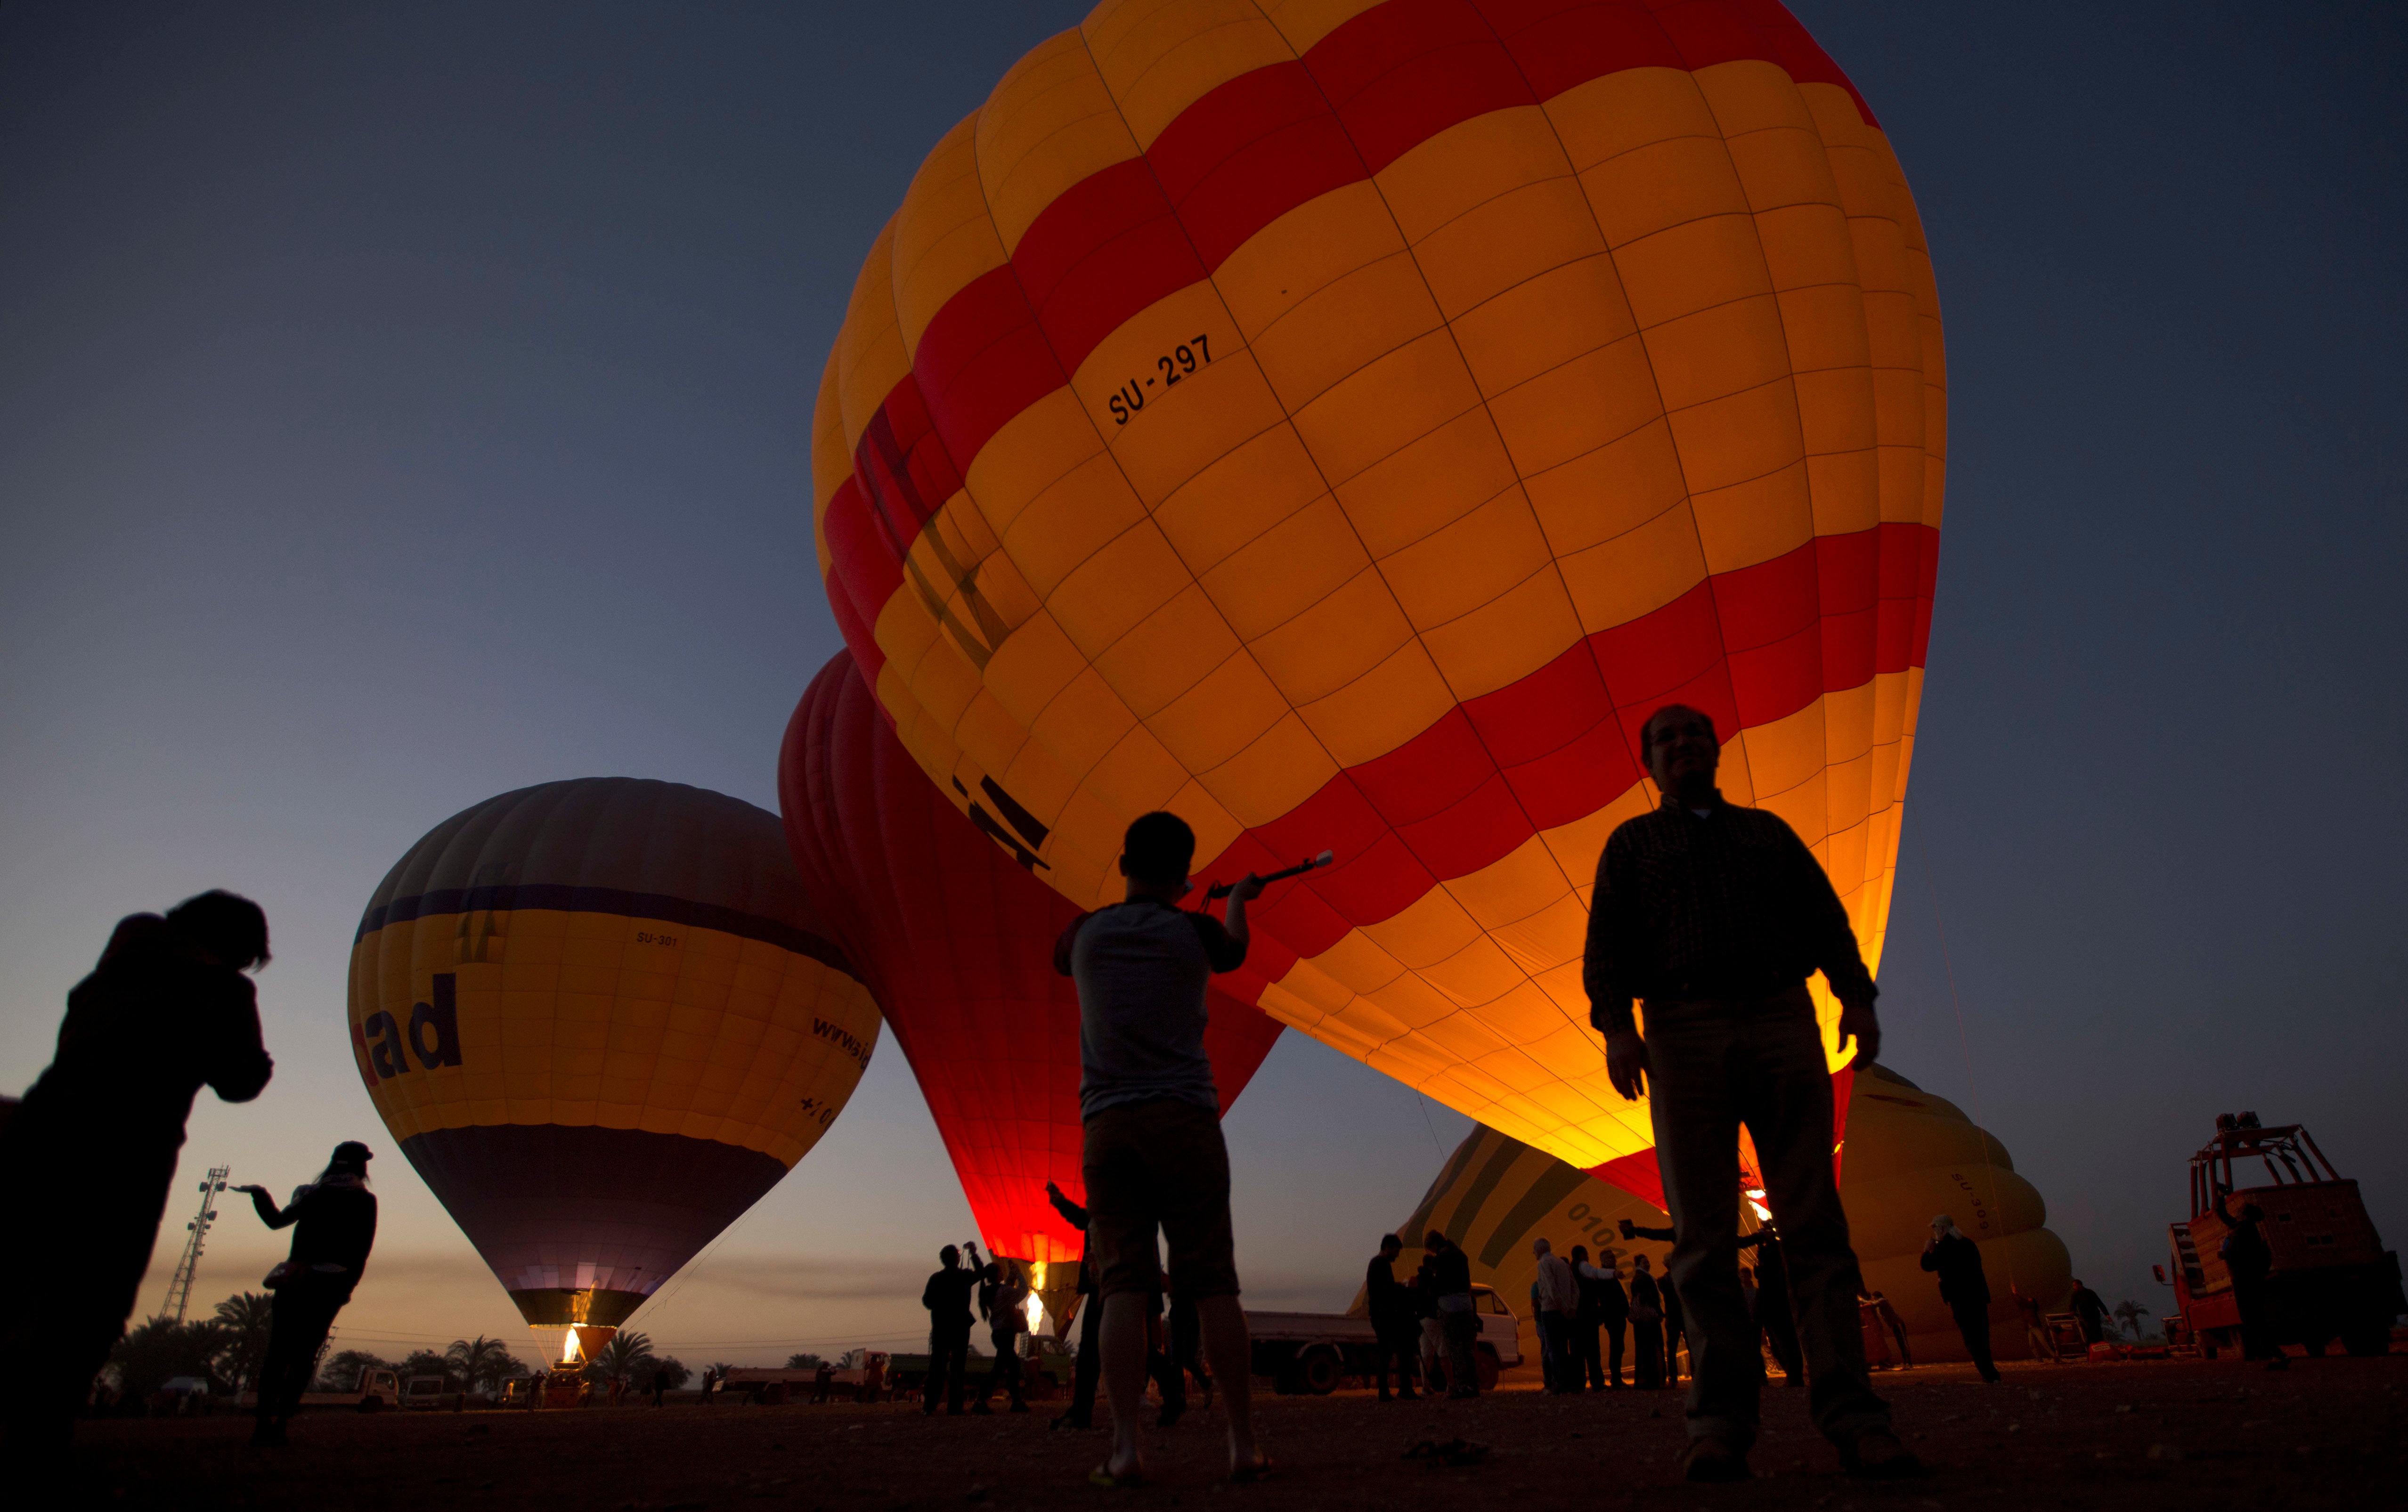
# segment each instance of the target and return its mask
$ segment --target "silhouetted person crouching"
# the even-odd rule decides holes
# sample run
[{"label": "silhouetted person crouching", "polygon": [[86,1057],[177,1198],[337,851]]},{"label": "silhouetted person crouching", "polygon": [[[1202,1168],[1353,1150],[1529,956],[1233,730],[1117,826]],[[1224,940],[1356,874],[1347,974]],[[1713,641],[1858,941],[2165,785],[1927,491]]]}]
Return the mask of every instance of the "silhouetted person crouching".
[{"label": "silhouetted person crouching", "polygon": [[256,904],[213,891],[188,900],[164,917],[137,914],[120,922],[94,970],[70,991],[54,1058],[0,1135],[0,1160],[12,1175],[11,1209],[20,1227],[0,1249],[0,1288],[20,1301],[2,1333],[14,1366],[0,1388],[0,1430],[19,1466],[38,1469],[64,1457],[76,1413],[131,1312],[153,1247],[194,1096],[205,1084],[228,1102],[249,1102],[268,1081],[273,1064],[264,1048],[252,984],[243,974],[269,960],[266,920]]},{"label": "silhouetted person crouching", "polygon": [[317,1357],[337,1316],[357,1287],[375,1237],[379,1204],[367,1186],[366,1166],[372,1152],[362,1143],[348,1140],[336,1147],[325,1170],[314,1183],[300,1188],[281,1210],[264,1186],[248,1185],[235,1189],[249,1194],[261,1220],[271,1229],[295,1229],[287,1260],[271,1271],[267,1283],[273,1292],[271,1337],[260,1376],[253,1445],[275,1446],[286,1443],[287,1426],[309,1383]]}]

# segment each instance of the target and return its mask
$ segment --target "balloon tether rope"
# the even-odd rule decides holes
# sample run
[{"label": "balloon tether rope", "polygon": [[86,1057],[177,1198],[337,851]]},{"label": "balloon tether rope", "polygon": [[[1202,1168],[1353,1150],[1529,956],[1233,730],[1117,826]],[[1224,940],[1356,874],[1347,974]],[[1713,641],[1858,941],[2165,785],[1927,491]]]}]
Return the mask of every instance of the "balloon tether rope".
[{"label": "balloon tether rope", "polygon": [[1991,1137],[1983,1118],[1963,1009],[1938,901],[1935,880],[1920,824],[1914,830],[1916,854],[1925,877],[1927,898],[1941,948],[1957,1028],[1975,1127],[1985,1170],[1988,1178],[1992,1204],[2000,1226],[2000,1238],[2011,1291],[2018,1291],[2013,1250],[2005,1247],[2005,1217],[1996,1177],[1996,1169],[1988,1152]]}]

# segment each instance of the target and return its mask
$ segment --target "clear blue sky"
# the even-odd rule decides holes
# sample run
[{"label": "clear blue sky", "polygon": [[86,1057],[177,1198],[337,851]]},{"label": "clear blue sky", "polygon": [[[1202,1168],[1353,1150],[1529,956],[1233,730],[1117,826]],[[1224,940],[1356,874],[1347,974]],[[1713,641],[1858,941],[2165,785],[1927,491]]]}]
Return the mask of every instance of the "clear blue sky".
[{"label": "clear blue sky", "polygon": [[[188,1156],[281,1187],[305,1177],[337,1137],[382,1138],[341,1034],[345,961],[368,891],[411,839],[467,803],[527,782],[599,773],[673,777],[774,806],[773,760],[793,701],[838,643],[811,559],[807,420],[857,262],[929,145],[1078,5],[870,6],[6,6],[0,25],[0,1090],[20,1091],[44,1064],[63,998],[121,914],[224,884],[267,906],[279,952],[260,986],[280,1077],[256,1105],[199,1110]],[[1975,1109],[2042,1189],[2086,1280],[2146,1303],[2190,1151],[2224,1109],[2305,1120],[2367,1191],[2386,1239],[2408,1243],[2402,715],[2408,321],[2401,291],[2408,21],[2390,7],[1798,5],[1881,115],[1919,196],[1941,286],[1952,373],[1952,467],[1930,667],[1884,996],[1894,1067]],[[925,1252],[970,1226],[926,1114],[891,1043],[822,1148],[640,1322],[695,1362],[907,1331]],[[1231,1118],[1247,1277],[1262,1300],[1342,1305],[1370,1236],[1402,1218],[1466,1122],[1292,1034]],[[384,1245],[345,1336],[523,1334],[507,1302],[397,1155],[387,1154]],[[201,1291],[253,1285],[276,1247],[232,1211]]]}]

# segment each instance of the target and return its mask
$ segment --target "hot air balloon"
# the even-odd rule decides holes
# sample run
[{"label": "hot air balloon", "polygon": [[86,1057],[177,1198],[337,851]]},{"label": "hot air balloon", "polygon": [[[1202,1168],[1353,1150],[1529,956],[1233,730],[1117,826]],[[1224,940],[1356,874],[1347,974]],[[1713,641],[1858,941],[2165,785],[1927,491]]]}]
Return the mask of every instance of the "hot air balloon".
[{"label": "hot air balloon", "polygon": [[1074,903],[1106,900],[1125,823],[1164,806],[1193,823],[1206,876],[1268,870],[1332,848],[1340,863],[1265,899],[1244,989],[1265,1011],[1505,1133],[1586,1169],[1647,1150],[1649,1112],[1612,1092],[1579,978],[1587,891],[1605,835],[1653,800],[1634,756],[1637,724],[1672,699],[1710,712],[1725,743],[1726,795],[1780,812],[1827,866],[1871,963],[1881,952],[1928,622],[1941,509],[1944,391],[1937,295],[1912,196],[1872,111],[1805,30],[1772,0],[1534,6],[1512,0],[1344,0],[1292,6],[1113,0],[1027,54],[929,155],[864,264],[820,389],[812,446],[819,564],[835,617],[899,736],[951,800]]},{"label": "hot air balloon", "polygon": [[[987,1247],[994,1254],[1041,1264],[1078,1259],[1083,1240],[1051,1208],[1043,1188],[1052,1179],[1075,1199],[1082,1194],[1079,1006],[1074,985],[1053,969],[1054,942],[1080,910],[1039,881],[953,806],[894,735],[847,652],[838,652],[810,685],[790,723],[780,763],[781,803],[794,855],[812,896],[827,900],[829,924],[878,999],[925,1096]],[[1282,1027],[1254,1007],[1213,991],[1206,1043],[1225,1114],[1268,1052]]]},{"label": "hot air balloon", "polygon": [[867,990],[807,903],[775,816],[722,794],[656,780],[590,778],[533,786],[477,804],[428,832],[380,883],[357,931],[351,969],[349,1025],[363,1080],[393,1136],[535,1327],[571,1326],[590,1345],[618,1324],[808,1153],[844,1105],[875,1048],[881,1020]]},{"label": "hot air balloon", "polygon": [[[2044,1226],[2045,1204],[2037,1190],[2015,1171],[2003,1146],[1951,1105],[1879,1064],[1851,1078],[1841,1190],[1866,1286],[1886,1297],[1903,1323],[1914,1362],[1927,1363],[1968,1359],[1952,1316],[1918,1263],[1932,1215],[1945,1211],[1980,1245],[1994,1294],[1991,1311],[1997,1356],[2020,1359],[2030,1351],[2014,1294],[2019,1291],[2047,1312],[2062,1311],[2071,1291],[2070,1258],[2062,1241]],[[1422,1236],[1436,1228],[1466,1249],[1478,1280],[1493,1286],[1520,1311],[1535,1269],[1528,1240],[1545,1235],[1561,1253],[1575,1243],[1622,1258],[1646,1252],[1659,1277],[1667,1274],[1668,1244],[1619,1239],[1620,1219],[1656,1228],[1670,1223],[1661,1206],[1488,1128],[1475,1128],[1450,1158],[1398,1234],[1408,1243],[1398,1275],[1419,1264]],[[1757,1228],[1763,1192],[1758,1189],[1742,1216],[1744,1232]],[[1539,1357],[1526,1316],[1525,1358]]]}]

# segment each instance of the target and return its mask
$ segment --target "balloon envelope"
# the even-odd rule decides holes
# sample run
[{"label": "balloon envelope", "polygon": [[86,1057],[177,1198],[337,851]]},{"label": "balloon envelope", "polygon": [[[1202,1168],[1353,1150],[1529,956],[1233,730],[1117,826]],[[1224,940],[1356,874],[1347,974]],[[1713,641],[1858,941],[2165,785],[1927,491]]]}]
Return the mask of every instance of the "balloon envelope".
[{"label": "balloon envelope", "polygon": [[534,1325],[617,1324],[802,1159],[846,1103],[876,1043],[880,1019],[867,991],[807,905],[775,817],[724,795],[663,781],[595,777],[534,786],[475,805],[427,834],[383,879],[362,920],[352,954],[349,1020],[360,1072],[387,1128]]},{"label": "balloon envelope", "polygon": [[1587,892],[1605,835],[1654,800],[1633,755],[1636,725],[1668,700],[1706,709],[1725,740],[1725,793],[1778,811],[1816,852],[1878,963],[1921,677],[1941,513],[1944,382],[1937,298],[1912,196],[1870,109],[1800,25],[1769,0],[1549,7],[1502,0],[1350,0],[1282,6],[1112,2],[1026,55],[931,153],[865,263],[821,387],[812,444],[820,567],[845,637],[904,742],[956,806],[1082,906],[1115,895],[1112,861],[1127,820],[1167,806],[1195,824],[1202,872],[1226,878],[1335,849],[1339,864],[1277,889],[1259,908],[1245,990],[1265,1010],[1473,1117],[1586,1169],[1647,1148],[1649,1112],[1612,1092],[1579,978]]},{"label": "balloon envelope", "polygon": [[[896,738],[845,651],[817,676],[792,718],[780,764],[781,802],[794,855],[814,898],[824,900],[830,925],[877,997],[924,1094],[991,1253],[1042,1262],[1078,1259],[1083,1239],[1054,1211],[1043,1190],[1050,1179],[1075,1200],[1082,1199],[1080,1013],[1074,984],[1053,969],[1054,942],[1080,911],[1025,870],[952,806]],[[1253,1006],[1211,990],[1206,1043],[1225,1114],[1268,1052],[1282,1027]]]},{"label": "balloon envelope", "polygon": [[[1866,1286],[1886,1296],[1906,1328],[1914,1361],[1923,1363],[1968,1359],[1952,1315],[1939,1298],[1935,1277],[1920,1272],[1919,1260],[1933,1215],[1947,1211],[1980,1246],[1993,1296],[1990,1311],[1997,1354],[2006,1359],[2028,1353],[2014,1291],[2019,1291],[2049,1311],[2062,1311],[2072,1291],[2065,1245],[2046,1226],[2042,1194],[2015,1171],[2005,1148],[1959,1110],[1881,1065],[1859,1069],[1852,1078],[1841,1173],[1842,1199]],[[1620,1219],[1656,1228],[1670,1222],[1659,1205],[1490,1129],[1476,1128],[1449,1159],[1398,1233],[1409,1248],[1396,1269],[1402,1279],[1419,1263],[1425,1233],[1437,1228],[1468,1250],[1477,1278],[1497,1288],[1521,1315],[1535,1269],[1529,1240],[1542,1236],[1565,1255],[1575,1243],[1614,1256],[1627,1277],[1630,1254],[1646,1253],[1658,1278],[1665,1275],[1669,1245],[1618,1237]],[[1536,1359],[1536,1340],[1526,1337],[1525,1356]]]}]

